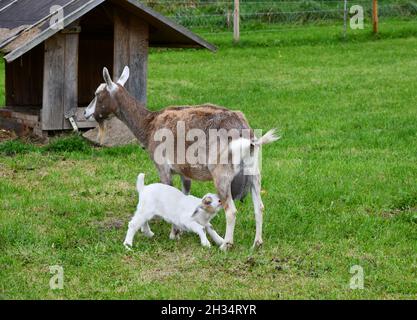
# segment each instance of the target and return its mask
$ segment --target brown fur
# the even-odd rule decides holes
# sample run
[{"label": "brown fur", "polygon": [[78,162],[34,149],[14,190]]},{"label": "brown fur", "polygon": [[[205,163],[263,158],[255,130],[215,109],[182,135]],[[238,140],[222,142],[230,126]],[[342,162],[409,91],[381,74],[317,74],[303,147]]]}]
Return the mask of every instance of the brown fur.
[{"label": "brown fur", "polygon": [[[210,104],[195,106],[170,107],[161,111],[154,112],[150,111],[132,97],[123,86],[119,86],[119,90],[116,91],[113,96],[106,90],[98,95],[96,110],[94,115],[99,123],[108,117],[112,112],[129,127],[141,144],[153,155],[156,148],[162,142],[154,141],[153,137],[157,131],[163,128],[170,129],[176,136],[178,120],[184,122],[186,131],[195,128],[203,130],[208,138],[209,130],[222,128],[227,130],[234,129],[241,130],[250,128],[244,116],[241,112],[235,112],[228,109]],[[212,180],[212,174],[207,166],[203,165],[196,167],[192,167],[186,164],[173,165],[174,171],[190,179],[197,180]],[[195,142],[185,142],[186,149]],[[177,147],[176,140],[174,140],[174,151]]]}]

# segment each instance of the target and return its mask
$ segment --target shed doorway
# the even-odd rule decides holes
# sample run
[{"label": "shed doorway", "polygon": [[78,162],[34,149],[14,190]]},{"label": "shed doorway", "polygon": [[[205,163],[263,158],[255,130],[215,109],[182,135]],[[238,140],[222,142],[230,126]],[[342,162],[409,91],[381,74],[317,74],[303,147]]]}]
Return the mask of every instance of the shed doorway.
[{"label": "shed doorway", "polygon": [[81,31],[79,35],[79,51],[78,74],[78,107],[86,107],[92,101],[95,92],[99,84],[103,83],[103,67],[107,67],[111,74],[113,70],[114,52],[114,26],[112,18],[107,12],[105,6],[102,6],[85,15],[80,22]]}]

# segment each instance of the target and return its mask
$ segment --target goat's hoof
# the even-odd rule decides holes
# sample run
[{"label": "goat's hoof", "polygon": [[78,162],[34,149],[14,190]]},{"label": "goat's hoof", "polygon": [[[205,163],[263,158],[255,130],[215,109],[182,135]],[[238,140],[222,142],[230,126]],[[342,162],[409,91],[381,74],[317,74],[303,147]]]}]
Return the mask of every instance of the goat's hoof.
[{"label": "goat's hoof", "polygon": [[154,237],[154,233],[152,232],[148,232],[150,233],[144,233],[144,235],[148,238],[153,238]]},{"label": "goat's hoof", "polygon": [[233,247],[233,244],[231,243],[224,243],[220,246],[220,250],[224,251],[225,252],[229,250]]},{"label": "goat's hoof", "polygon": [[125,242],[124,244],[123,242],[124,247],[129,251],[133,251],[132,246],[132,245]]},{"label": "goat's hoof", "polygon": [[172,241],[179,240],[180,239],[180,235],[178,234],[170,234],[169,238],[171,239],[169,240],[174,240]]},{"label": "goat's hoof", "polygon": [[256,240],[254,243],[252,248],[254,249],[258,249],[258,248],[262,247],[263,243],[263,241],[261,240]]},{"label": "goat's hoof", "polygon": [[220,247],[224,244],[224,239],[220,239],[222,240],[215,241],[216,245]]},{"label": "goat's hoof", "polygon": [[211,246],[210,242],[206,242],[208,243],[202,243],[202,246],[207,248],[211,248]]}]

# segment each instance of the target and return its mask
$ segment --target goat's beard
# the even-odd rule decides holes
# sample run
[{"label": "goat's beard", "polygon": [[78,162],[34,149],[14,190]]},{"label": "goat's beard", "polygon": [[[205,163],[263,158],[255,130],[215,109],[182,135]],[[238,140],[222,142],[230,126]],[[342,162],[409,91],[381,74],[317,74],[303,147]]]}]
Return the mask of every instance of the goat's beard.
[{"label": "goat's beard", "polygon": [[108,117],[104,118],[96,119],[96,121],[98,124],[98,136],[97,138],[100,145],[103,145],[104,141],[105,135],[108,129],[107,127],[107,123],[115,116],[114,114],[110,114]]},{"label": "goat's beard", "polygon": [[100,145],[103,145],[105,133],[106,133],[106,128],[105,121],[101,121],[99,122],[98,123],[98,141]]}]

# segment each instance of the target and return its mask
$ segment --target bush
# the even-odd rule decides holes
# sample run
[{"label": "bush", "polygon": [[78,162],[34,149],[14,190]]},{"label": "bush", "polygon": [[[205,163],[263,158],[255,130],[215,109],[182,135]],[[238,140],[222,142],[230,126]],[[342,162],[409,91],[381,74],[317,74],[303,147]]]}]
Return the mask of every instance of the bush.
[{"label": "bush", "polygon": [[43,147],[43,151],[48,152],[87,152],[91,150],[89,143],[85,139],[78,135],[73,134],[69,136],[56,138],[52,140],[49,144]]}]

